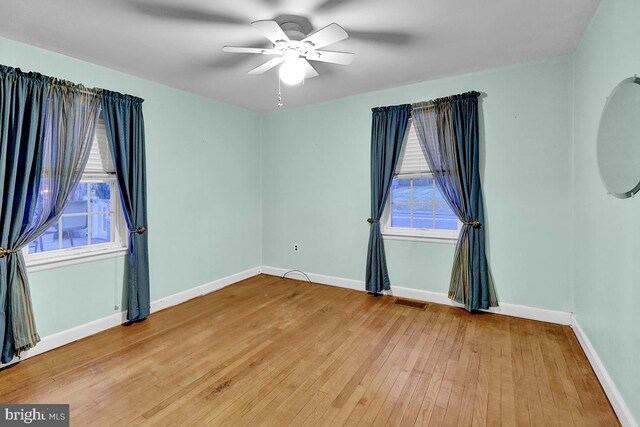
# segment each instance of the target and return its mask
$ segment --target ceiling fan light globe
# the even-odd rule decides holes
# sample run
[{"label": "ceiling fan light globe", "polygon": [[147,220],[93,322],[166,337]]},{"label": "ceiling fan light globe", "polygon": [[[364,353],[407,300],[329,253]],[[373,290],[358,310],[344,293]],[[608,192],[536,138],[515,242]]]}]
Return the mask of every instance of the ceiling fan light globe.
[{"label": "ceiling fan light globe", "polygon": [[287,60],[280,66],[279,70],[279,74],[280,80],[284,83],[288,85],[296,85],[300,83],[304,80],[305,74],[305,68],[304,63],[301,59],[297,58],[298,59],[291,59]]}]

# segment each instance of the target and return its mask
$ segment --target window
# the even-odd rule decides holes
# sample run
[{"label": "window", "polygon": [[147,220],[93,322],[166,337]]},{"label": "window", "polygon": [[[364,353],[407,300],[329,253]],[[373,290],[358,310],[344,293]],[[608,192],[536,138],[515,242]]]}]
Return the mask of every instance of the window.
[{"label": "window", "polygon": [[58,221],[24,249],[27,266],[36,269],[53,264],[70,264],[86,258],[100,258],[122,253],[126,248],[126,229],[113,163],[109,149],[102,115],[100,115],[87,164],[79,185],[70,196],[63,212]]},{"label": "window", "polygon": [[392,183],[391,191],[382,220],[382,232],[385,237],[411,239],[438,240],[456,240],[460,231],[461,223],[438,190],[434,179],[429,169],[411,120],[399,161]]}]

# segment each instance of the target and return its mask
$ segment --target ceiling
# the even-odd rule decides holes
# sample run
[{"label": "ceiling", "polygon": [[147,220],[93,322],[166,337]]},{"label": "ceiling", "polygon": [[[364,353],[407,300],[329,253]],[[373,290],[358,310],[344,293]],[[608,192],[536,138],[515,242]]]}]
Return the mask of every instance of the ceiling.
[{"label": "ceiling", "polygon": [[256,30],[250,26],[250,22],[289,14],[307,17],[316,31],[334,21],[344,27],[351,37],[325,49],[356,53],[353,64],[345,66],[313,62],[321,76],[306,81],[304,85],[282,88],[285,107],[298,106],[435,78],[568,53],[574,50],[601,0],[234,0],[213,1],[195,0],[178,1],[162,0],[57,0],[2,0],[0,7],[0,36],[23,42],[259,112],[276,110],[278,85],[277,68],[258,76],[245,73],[270,58],[264,56],[222,53],[223,45],[266,47],[269,42]]}]

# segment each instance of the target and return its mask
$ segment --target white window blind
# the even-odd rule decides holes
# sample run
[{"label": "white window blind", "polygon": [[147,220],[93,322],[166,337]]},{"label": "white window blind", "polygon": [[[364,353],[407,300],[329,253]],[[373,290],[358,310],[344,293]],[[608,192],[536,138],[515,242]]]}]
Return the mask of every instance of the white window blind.
[{"label": "white window blind", "polygon": [[98,174],[115,174],[115,170],[107,139],[105,126],[102,114],[100,114],[96,125],[96,129],[94,138],[90,152],[88,161],[84,171],[84,173],[93,175]]},{"label": "white window blind", "polygon": [[411,119],[410,118],[408,125],[408,131],[406,135],[399,161],[394,175],[398,176],[416,174],[429,173],[430,170],[424,155]]}]

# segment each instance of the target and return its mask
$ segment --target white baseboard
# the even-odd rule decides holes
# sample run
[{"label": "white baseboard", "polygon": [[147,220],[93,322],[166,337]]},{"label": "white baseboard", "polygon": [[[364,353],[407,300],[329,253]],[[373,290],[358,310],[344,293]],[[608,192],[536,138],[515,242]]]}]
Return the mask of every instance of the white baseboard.
[{"label": "white baseboard", "polygon": [[638,427],[638,424],[615,384],[585,332],[579,324],[575,316],[572,314],[572,322],[571,326],[578,340],[601,384],[613,408],[623,427]]},{"label": "white baseboard", "polygon": [[260,267],[255,267],[248,270],[222,278],[206,284],[175,294],[151,302],[151,313],[159,311],[172,306],[180,304],[189,300],[221,289],[235,283],[260,274]]},{"label": "white baseboard", "polygon": [[[23,353],[20,358],[15,358],[7,364],[0,364],[0,368],[37,355],[97,333],[120,325],[127,322],[125,310],[105,317],[79,326],[44,337],[41,340],[35,347]],[[206,284],[156,300],[151,303],[151,313],[153,313],[182,303],[194,298],[216,291],[232,284],[260,274],[260,267],[255,267],[248,270],[222,278]]]},{"label": "white baseboard", "polygon": [[[364,289],[364,282],[356,280],[337,277],[304,272],[312,282],[322,284],[363,291]],[[283,276],[286,272],[288,278],[306,280],[305,276],[297,270],[291,270],[282,268],[278,268],[266,266],[262,266],[260,269],[261,273],[274,276]]]},{"label": "white baseboard", "polygon": [[[571,313],[562,311],[551,310],[508,303],[500,303],[500,307],[483,310],[492,313],[534,320],[565,325],[571,325]],[[454,306],[461,306],[452,302],[446,294],[435,292],[396,286],[392,286],[391,295],[445,305]],[[312,282],[357,290],[361,291],[365,291],[365,283],[361,280],[348,279],[305,272]],[[280,268],[265,266],[261,266],[261,273],[277,276],[281,276],[291,270]],[[293,272],[286,277],[304,279],[300,273]]]}]

